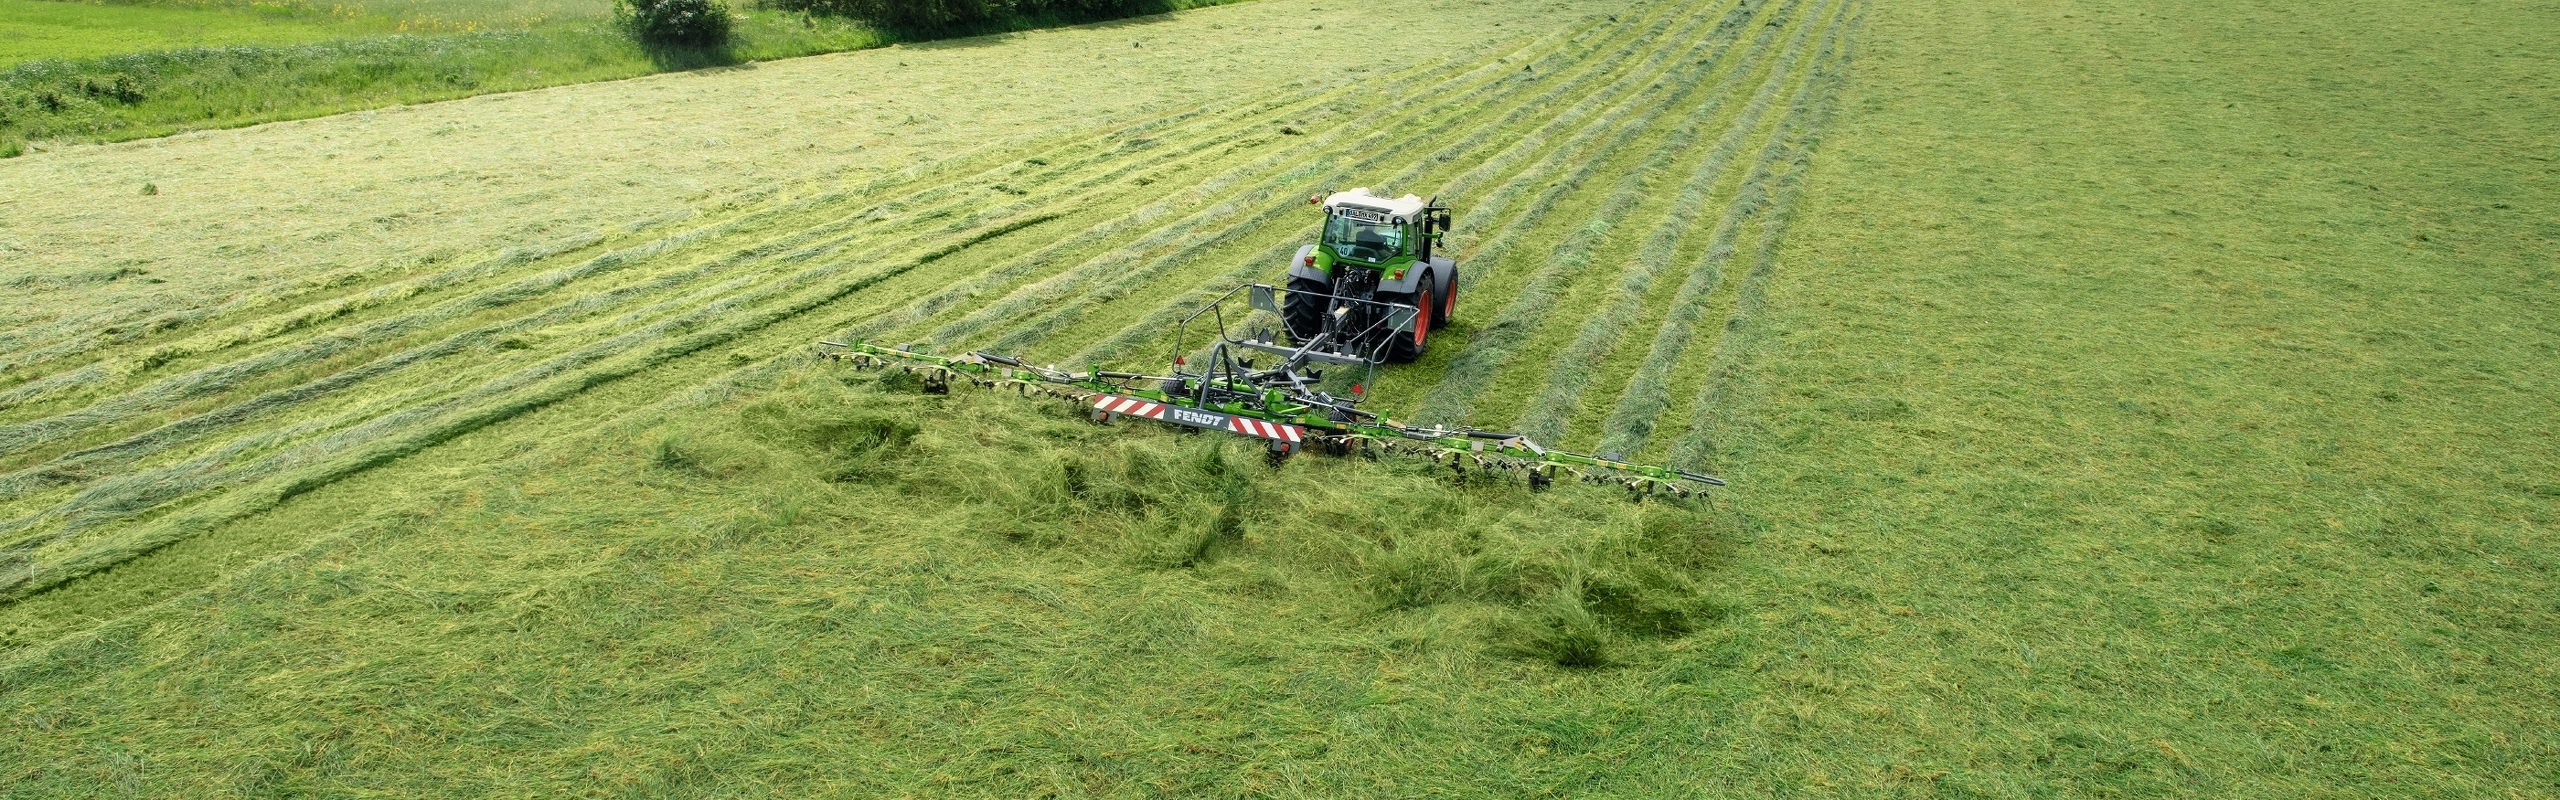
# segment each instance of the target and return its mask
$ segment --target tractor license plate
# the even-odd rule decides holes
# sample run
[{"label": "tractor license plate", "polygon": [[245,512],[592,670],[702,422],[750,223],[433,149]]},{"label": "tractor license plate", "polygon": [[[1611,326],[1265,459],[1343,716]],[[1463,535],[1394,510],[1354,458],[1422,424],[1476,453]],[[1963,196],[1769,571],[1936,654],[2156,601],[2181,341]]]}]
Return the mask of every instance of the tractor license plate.
[{"label": "tractor license plate", "polygon": [[1301,426],[1269,422],[1252,418],[1168,405],[1142,399],[1110,395],[1096,395],[1092,407],[1097,411],[1164,421],[1188,426],[1215,430],[1294,444],[1301,442],[1304,434]]}]

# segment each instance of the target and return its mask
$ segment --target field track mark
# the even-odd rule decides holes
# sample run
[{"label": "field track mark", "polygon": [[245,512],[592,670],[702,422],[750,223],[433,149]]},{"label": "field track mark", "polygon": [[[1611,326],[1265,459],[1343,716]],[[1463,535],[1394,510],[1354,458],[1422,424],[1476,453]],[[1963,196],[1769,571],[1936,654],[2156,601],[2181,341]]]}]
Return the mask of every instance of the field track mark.
[{"label": "field track mark", "polygon": [[[1607,359],[1628,326],[1642,311],[1643,298],[1658,274],[1667,268],[1714,188],[1725,176],[1745,140],[1759,131],[1761,118],[1790,83],[1809,83],[1815,70],[1795,71],[1801,38],[1782,54],[1742,111],[1681,186],[1675,204],[1649,232],[1615,290],[1602,300],[1598,311],[1579,326],[1572,340],[1552,357],[1538,393],[1518,419],[1515,429],[1535,440],[1563,444],[1569,419],[1580,406],[1581,396],[1594,374],[1594,366]],[[1840,25],[1841,6],[1823,26],[1826,30]],[[1830,50],[1827,41],[1813,59],[1821,59]],[[1777,139],[1784,131],[1784,121],[1770,135]],[[1605,447],[1599,452],[1620,452]]]}]

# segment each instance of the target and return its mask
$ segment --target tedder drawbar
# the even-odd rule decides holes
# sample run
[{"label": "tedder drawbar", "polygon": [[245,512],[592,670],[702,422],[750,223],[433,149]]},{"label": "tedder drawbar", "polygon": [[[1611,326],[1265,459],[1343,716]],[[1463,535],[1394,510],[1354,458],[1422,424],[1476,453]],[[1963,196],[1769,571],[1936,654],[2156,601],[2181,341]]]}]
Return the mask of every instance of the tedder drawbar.
[{"label": "tedder drawbar", "polygon": [[[1545,448],[1517,434],[1474,429],[1408,425],[1358,407],[1381,362],[1418,358],[1432,329],[1454,312],[1456,264],[1429,251],[1450,223],[1445,207],[1409,196],[1392,200],[1374,197],[1365,188],[1309,198],[1323,206],[1328,220],[1319,243],[1301,249],[1290,265],[1287,290],[1260,283],[1238,286],[1177,324],[1168,376],[1106,371],[1088,366],[1082,373],[983,352],[946,356],[861,342],[821,342],[820,356],[868,368],[897,368],[920,374],[927,392],[946,393],[954,380],[1063,397],[1080,404],[1097,423],[1136,417],[1261,440],[1275,459],[1310,449],[1333,455],[1421,454],[1460,472],[1474,468],[1524,473],[1532,489],[1543,489],[1559,477],[1618,483],[1637,493],[1697,494],[1726,482],[1706,475]],[[1275,320],[1281,324],[1232,336],[1225,307],[1241,292],[1252,310],[1242,322]],[[1185,355],[1195,324],[1214,328],[1193,369]],[[1343,365],[1363,372],[1340,396],[1344,375],[1329,381],[1315,364]],[[1246,350],[1276,356],[1276,364],[1260,369]]]}]

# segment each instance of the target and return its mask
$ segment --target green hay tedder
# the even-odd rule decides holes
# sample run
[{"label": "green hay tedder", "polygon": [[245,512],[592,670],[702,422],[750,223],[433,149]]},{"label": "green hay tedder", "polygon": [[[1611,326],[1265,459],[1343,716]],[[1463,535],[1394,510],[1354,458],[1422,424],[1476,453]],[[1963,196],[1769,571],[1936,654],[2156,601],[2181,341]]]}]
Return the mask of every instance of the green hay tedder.
[{"label": "green hay tedder", "polygon": [[[1544,488],[1560,477],[1621,484],[1634,492],[1690,496],[1726,483],[1713,476],[1549,449],[1520,435],[1467,427],[1416,426],[1359,407],[1382,362],[1410,362],[1425,353],[1431,332],[1454,315],[1459,272],[1453,260],[1432,251],[1451,224],[1447,207],[1414,197],[1380,198],[1362,188],[1310,197],[1326,217],[1319,242],[1301,248],[1288,264],[1286,289],[1256,282],[1230,290],[1180,322],[1173,338],[1170,374],[1158,375],[1034,365],[1015,357],[981,352],[947,356],[859,342],[820,341],[820,355],[864,368],[898,368],[921,374],[927,392],[946,393],[954,381],[1066,398],[1081,405],[1097,423],[1134,417],[1261,440],[1275,460],[1309,449],[1332,455],[1424,455],[1455,470],[1504,470],[1524,475],[1532,488]],[[1230,326],[1229,309],[1240,294],[1246,305]],[[1317,364],[1351,367],[1357,378],[1338,368],[1330,378]],[[1253,352],[1275,359],[1269,367],[1257,366]]]}]

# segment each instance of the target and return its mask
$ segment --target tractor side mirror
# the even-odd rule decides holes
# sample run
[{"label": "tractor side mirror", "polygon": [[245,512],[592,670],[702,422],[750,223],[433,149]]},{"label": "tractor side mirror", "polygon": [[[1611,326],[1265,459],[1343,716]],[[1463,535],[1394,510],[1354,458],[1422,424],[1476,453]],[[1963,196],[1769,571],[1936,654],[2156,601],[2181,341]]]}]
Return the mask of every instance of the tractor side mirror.
[{"label": "tractor side mirror", "polygon": [[1274,287],[1261,284],[1252,284],[1249,289],[1249,304],[1253,309],[1275,313],[1280,313],[1280,308],[1275,295]]}]

